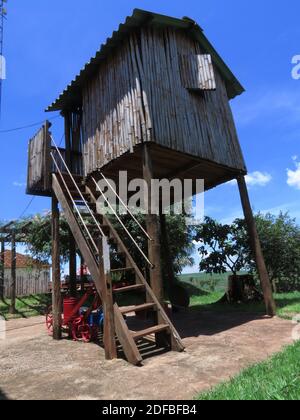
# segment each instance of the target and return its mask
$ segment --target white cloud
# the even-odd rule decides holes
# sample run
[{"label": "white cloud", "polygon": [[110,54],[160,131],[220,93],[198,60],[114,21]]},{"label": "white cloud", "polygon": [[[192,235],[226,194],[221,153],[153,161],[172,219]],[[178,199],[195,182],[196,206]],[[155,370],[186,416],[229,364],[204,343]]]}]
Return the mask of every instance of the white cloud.
[{"label": "white cloud", "polygon": [[[245,178],[248,186],[251,187],[256,186],[260,187],[264,187],[270,183],[272,179],[272,177],[269,173],[257,171],[254,171],[246,176]],[[235,186],[236,184],[236,180],[233,180],[227,183],[230,185]]]},{"label": "white cloud", "polygon": [[270,174],[257,171],[251,173],[246,176],[246,181],[249,186],[259,186],[263,187],[270,183],[272,179],[272,177]]},{"label": "white cloud", "polygon": [[13,181],[13,186],[16,187],[21,188],[26,187],[26,183],[23,183],[15,181],[14,183]]},{"label": "white cloud", "polygon": [[293,159],[295,163],[295,170],[287,169],[287,174],[288,180],[287,178],[287,183],[289,186],[300,190],[300,162],[296,162],[297,159]]}]

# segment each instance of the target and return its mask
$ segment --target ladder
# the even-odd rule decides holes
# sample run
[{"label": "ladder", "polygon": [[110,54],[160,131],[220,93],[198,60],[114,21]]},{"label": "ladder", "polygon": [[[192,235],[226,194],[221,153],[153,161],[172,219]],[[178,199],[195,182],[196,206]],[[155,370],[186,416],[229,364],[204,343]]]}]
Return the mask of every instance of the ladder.
[{"label": "ladder", "polygon": [[[109,359],[116,357],[116,342],[120,344],[127,360],[134,365],[140,365],[143,360],[139,347],[139,343],[146,338],[155,342],[158,347],[180,352],[184,350],[184,346],[178,333],[131,254],[121,237],[119,232],[108,216],[99,212],[97,201],[102,193],[98,187],[95,179],[91,177],[88,181],[80,176],[72,175],[58,148],[56,147],[58,155],[51,154],[56,172],[52,174],[52,189],[60,204],[78,247],[88,267],[97,290],[103,303],[107,329],[104,329],[104,341],[106,353]],[[138,249],[151,270],[153,266],[112,207],[116,219],[129,238]],[[128,320],[132,321],[132,317],[126,317],[132,313],[137,317],[142,316],[152,323],[139,330],[130,326]],[[116,288],[112,286],[112,277],[122,277],[131,275],[131,283]],[[113,255],[117,254],[119,263],[117,267],[113,266]],[[135,298],[138,303],[125,303]],[[146,231],[139,225],[144,234],[150,239]],[[140,222],[132,215],[136,223]],[[61,171],[62,164],[66,171]],[[107,179],[108,187],[112,187]]]}]

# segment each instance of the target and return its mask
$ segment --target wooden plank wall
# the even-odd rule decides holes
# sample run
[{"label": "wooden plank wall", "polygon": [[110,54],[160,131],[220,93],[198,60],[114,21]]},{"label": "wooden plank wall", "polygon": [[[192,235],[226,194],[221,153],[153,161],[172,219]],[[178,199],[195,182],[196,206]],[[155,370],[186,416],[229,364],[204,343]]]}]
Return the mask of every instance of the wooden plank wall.
[{"label": "wooden plank wall", "polygon": [[[17,297],[28,296],[35,294],[41,294],[48,293],[49,289],[50,275],[50,270],[37,270],[17,269],[16,295]],[[10,281],[11,277],[10,270],[6,269],[4,279],[4,297],[9,298],[10,296]]]},{"label": "wooden plank wall", "polygon": [[142,68],[137,36],[132,35],[110,58],[103,63],[97,77],[91,80],[83,91],[83,146],[85,175],[90,173],[116,158],[129,151],[133,151],[134,146],[144,141],[151,140],[151,131],[152,125],[147,102],[147,97],[141,86],[141,76]]},{"label": "wooden plank wall", "polygon": [[51,139],[49,133],[49,129],[50,125],[47,121],[45,124],[29,142],[28,151],[28,164],[27,187],[27,193],[32,193],[49,191],[51,187],[50,181],[51,161],[50,162]]},{"label": "wooden plank wall", "polygon": [[86,175],[100,168],[128,151],[133,151],[135,145],[145,141],[153,141],[163,146],[224,165],[234,169],[245,170],[245,165],[238,139],[229,103],[225,83],[214,65],[216,91],[193,92],[185,87],[182,80],[180,60],[185,54],[198,55],[204,54],[199,44],[195,42],[184,32],[171,29],[157,29],[144,26],[138,34],[133,34],[101,65],[97,76],[91,79],[83,90],[83,136],[84,170]]},{"label": "wooden plank wall", "polygon": [[192,40],[185,32],[168,29],[161,30],[150,28],[143,28],[141,32],[141,48],[143,54],[145,77],[144,85],[148,95],[153,124],[154,137],[156,142],[164,146],[236,169],[245,169],[245,165],[238,139],[225,85],[218,70],[214,65],[214,71],[216,83],[216,91],[192,92],[184,87],[181,76],[180,57],[187,53],[200,55],[204,53],[199,44]]}]

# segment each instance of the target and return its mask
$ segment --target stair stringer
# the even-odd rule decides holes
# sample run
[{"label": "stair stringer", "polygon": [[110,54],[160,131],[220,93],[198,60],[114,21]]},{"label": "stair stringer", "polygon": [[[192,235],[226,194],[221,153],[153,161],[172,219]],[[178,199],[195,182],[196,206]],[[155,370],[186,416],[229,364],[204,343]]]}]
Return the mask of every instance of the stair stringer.
[{"label": "stair stringer", "polygon": [[68,201],[57,177],[55,173],[52,176],[52,187],[57,199],[60,203],[69,226],[71,230],[76,242],[79,249],[88,267],[94,282],[95,286],[100,297],[102,301],[105,301],[105,288],[104,279],[101,279],[100,271],[99,266],[89,246],[88,245],[80,227],[75,217],[72,209]]}]

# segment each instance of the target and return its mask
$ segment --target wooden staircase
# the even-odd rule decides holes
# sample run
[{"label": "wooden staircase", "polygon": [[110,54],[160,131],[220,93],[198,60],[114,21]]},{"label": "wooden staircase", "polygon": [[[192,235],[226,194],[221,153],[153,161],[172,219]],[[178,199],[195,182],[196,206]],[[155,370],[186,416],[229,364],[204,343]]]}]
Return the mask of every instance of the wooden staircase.
[{"label": "wooden staircase", "polygon": [[[91,182],[85,183],[82,177],[76,177],[60,172],[52,175],[52,185],[53,191],[60,203],[67,221],[83,257],[88,267],[103,304],[107,328],[104,331],[105,347],[108,358],[116,357],[116,342],[119,342],[128,361],[135,365],[141,364],[143,359],[139,347],[141,340],[148,338],[154,342],[159,347],[176,351],[183,351],[184,347],[179,335],[154,293],[143,274],[135,262],[119,234],[107,216],[97,213],[97,200],[99,196],[96,186]],[[124,276],[128,274],[132,275],[132,284],[115,289],[112,285],[112,276]],[[112,245],[117,252],[123,262],[122,266],[112,267],[111,255]],[[121,303],[131,299],[139,301],[128,304]],[[141,328],[137,328],[141,321],[145,324]],[[138,323],[134,323],[136,317]],[[81,214],[84,209],[84,216]]]}]

